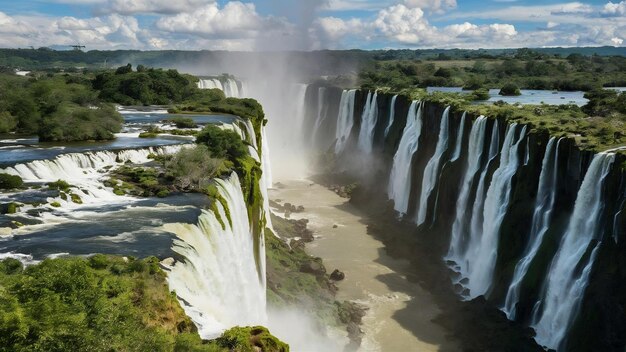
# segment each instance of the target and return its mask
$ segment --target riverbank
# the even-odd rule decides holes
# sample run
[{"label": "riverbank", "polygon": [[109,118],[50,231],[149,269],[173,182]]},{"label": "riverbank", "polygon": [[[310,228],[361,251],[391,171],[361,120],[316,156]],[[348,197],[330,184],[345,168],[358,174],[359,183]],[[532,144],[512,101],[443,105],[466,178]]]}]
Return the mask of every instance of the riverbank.
[{"label": "riverbank", "polygon": [[337,300],[355,301],[366,306],[368,310],[363,320],[362,328],[364,336],[360,351],[454,351],[459,349],[456,341],[446,336],[446,330],[432,321],[442,313],[431,294],[408,277],[412,276],[409,261],[395,259],[388,255],[382,241],[368,234],[368,220],[365,214],[332,191],[322,186],[306,180],[279,181],[276,188],[269,191],[270,199],[304,206],[304,211],[290,215],[295,219],[305,218],[309,220],[308,226],[314,233],[316,240],[306,245],[307,251],[312,255],[323,259],[324,263],[329,270],[340,269],[345,275],[345,279],[338,282]]}]

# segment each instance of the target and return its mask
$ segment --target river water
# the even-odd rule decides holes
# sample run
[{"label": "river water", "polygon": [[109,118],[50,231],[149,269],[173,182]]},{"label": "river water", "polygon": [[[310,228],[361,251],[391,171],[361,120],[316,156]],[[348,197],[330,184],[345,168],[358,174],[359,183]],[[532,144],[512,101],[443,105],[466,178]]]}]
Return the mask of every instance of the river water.
[{"label": "river water", "polygon": [[382,242],[367,233],[367,220],[363,214],[346,200],[322,186],[307,180],[280,180],[285,187],[270,189],[270,198],[297,205],[303,205],[306,210],[302,213],[292,214],[291,218],[305,218],[309,220],[309,228],[315,232],[315,241],[307,245],[307,251],[312,255],[322,258],[328,271],[338,269],[345,273],[346,279],[337,283],[338,288],[337,299],[355,301],[365,305],[369,309],[363,321],[364,338],[360,351],[425,351],[456,350],[455,345],[445,335],[445,330],[431,321],[440,313],[431,295],[419,285],[408,280],[409,265],[407,261],[395,259],[387,255]]}]

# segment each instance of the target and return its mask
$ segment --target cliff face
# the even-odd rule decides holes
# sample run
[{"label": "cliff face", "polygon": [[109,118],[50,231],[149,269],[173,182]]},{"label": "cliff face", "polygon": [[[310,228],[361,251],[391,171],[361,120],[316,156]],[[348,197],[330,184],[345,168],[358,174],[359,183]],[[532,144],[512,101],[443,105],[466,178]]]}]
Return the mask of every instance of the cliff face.
[{"label": "cliff face", "polygon": [[[596,154],[578,149],[573,140],[553,138],[551,151],[547,152],[551,137],[547,132],[521,126],[511,126],[505,120],[486,119],[481,147],[472,155],[481,155],[478,172],[472,177],[467,175],[472,144],[472,132],[478,118],[455,111],[449,113],[446,135],[449,143],[442,153],[436,154],[445,107],[429,102],[423,102],[419,116],[421,124],[417,150],[412,156],[408,177],[410,181],[408,209],[402,218],[407,222],[417,224],[416,218],[421,199],[426,202],[426,220],[416,229],[417,236],[437,236],[439,243],[433,243],[433,249],[448,260],[458,292],[468,295],[467,277],[472,277],[472,257],[467,267],[450,259],[450,244],[454,230],[461,234],[463,247],[475,247],[495,257],[491,262],[494,270],[487,275],[489,284],[484,293],[477,295],[469,291],[469,299],[484,296],[493,307],[504,307],[523,258],[529,263],[518,287],[512,318],[524,325],[541,328],[540,317],[548,305],[549,295],[546,291],[556,289],[548,284],[552,266],[558,256],[580,257],[570,269],[570,275],[583,281],[582,298],[565,297],[561,300],[574,299],[570,314],[561,323],[568,327],[556,346],[548,346],[562,350],[622,350],[626,344],[626,258],[626,216],[625,205],[626,179],[621,167],[625,157],[616,154],[605,175],[596,181],[601,190],[596,217],[589,211],[590,232],[579,234],[571,226],[575,203],[590,195],[578,193]],[[353,126],[345,148],[336,158],[339,170],[361,184],[372,195],[371,199],[387,199],[387,187],[394,159],[401,141],[412,101],[406,97],[377,94],[377,119],[373,129],[372,153],[363,153],[357,146],[367,91],[357,91],[354,102]],[[307,121],[318,120],[324,121],[312,142],[319,151],[332,150],[342,90],[309,85],[306,102]],[[554,158],[556,185],[548,219],[537,244],[532,236],[539,185],[545,158]],[[486,222],[476,239],[470,230],[474,222],[481,225],[492,208],[497,210],[499,226],[495,228],[495,240],[485,242]],[[437,165],[435,183],[428,197],[422,196],[425,170]],[[453,225],[462,211],[470,213],[477,202],[483,206],[455,230]],[[507,187],[499,193],[491,188],[492,183],[502,182],[503,169],[508,165],[511,176],[505,179]],[[571,242],[574,236],[584,237],[585,241],[575,252],[565,248],[566,238]],[[510,157],[501,158],[507,134],[519,142],[511,146]],[[462,183],[468,181],[466,206],[459,208]],[[494,157],[487,160],[493,146],[498,146]],[[495,206],[488,203],[494,199],[505,199]],[[439,156],[439,163],[432,163],[433,155]],[[536,252],[528,250],[536,244]],[[511,158],[519,161],[511,164]],[[477,240],[484,243],[470,243]]]}]

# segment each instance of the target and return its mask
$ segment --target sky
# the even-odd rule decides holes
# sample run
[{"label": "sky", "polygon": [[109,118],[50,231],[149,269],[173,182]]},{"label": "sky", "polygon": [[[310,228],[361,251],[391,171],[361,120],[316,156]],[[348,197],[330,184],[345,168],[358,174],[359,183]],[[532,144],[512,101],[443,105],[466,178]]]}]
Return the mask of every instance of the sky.
[{"label": "sky", "polygon": [[556,0],[244,0],[236,1],[214,0],[0,0],[0,47],[48,47],[61,48],[77,44],[85,45],[88,50],[138,49],[143,50],[171,49],[192,50],[243,50],[247,51],[340,49],[499,48],[572,46],[626,46],[626,2],[597,0],[581,2],[568,2]]}]

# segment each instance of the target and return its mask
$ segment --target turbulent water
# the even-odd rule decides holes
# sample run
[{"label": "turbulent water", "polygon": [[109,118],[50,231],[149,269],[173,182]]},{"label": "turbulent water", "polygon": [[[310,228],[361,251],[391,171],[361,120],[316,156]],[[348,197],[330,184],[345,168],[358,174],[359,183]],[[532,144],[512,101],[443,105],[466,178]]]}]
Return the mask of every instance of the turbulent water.
[{"label": "turbulent water", "polygon": [[[578,193],[574,209],[566,231],[551,265],[545,282],[546,288],[539,302],[542,307],[533,325],[537,333],[536,339],[540,344],[554,349],[559,348],[572,322],[572,318],[577,313],[596,256],[599,243],[594,243],[599,231],[599,218],[603,209],[602,196],[603,183],[615,159],[615,153],[600,153],[595,156],[586,174]],[[590,249],[591,253],[586,255]]]},{"label": "turbulent water", "polygon": [[394,209],[401,214],[406,214],[409,202],[410,188],[412,183],[410,174],[413,156],[417,150],[422,127],[422,105],[417,101],[413,101],[409,109],[407,120],[400,143],[393,159],[393,164],[390,175],[387,193],[390,199],[394,200]]},{"label": "turbulent water", "polygon": [[[150,155],[159,155],[170,154],[180,149],[182,146],[168,146],[162,147],[124,150],[115,152],[111,151],[63,154],[51,160],[38,160],[9,167],[4,169],[0,169],[0,173],[4,173],[19,176],[26,182],[46,183],[61,180],[68,182],[76,194],[80,196],[82,203],[91,204],[105,203],[120,199],[120,196],[114,194],[111,188],[102,187],[101,180],[107,173],[110,168],[122,165],[128,162],[134,164],[143,164],[151,161]],[[55,200],[66,208],[72,208],[80,206],[69,199],[57,198]]]},{"label": "turbulent water", "polygon": [[257,267],[253,258],[258,255],[264,256],[264,253],[255,253],[253,236],[245,202],[238,176],[234,173],[226,180],[216,180],[217,187],[226,204],[217,201],[217,214],[213,211],[204,211],[196,224],[165,224],[164,230],[173,233],[178,237],[174,250],[186,259],[167,266],[170,289],[176,292],[186,312],[198,327],[202,338],[214,338],[230,327],[263,324],[267,321],[265,289],[265,282],[259,279],[259,273],[264,273],[265,267]]}]

